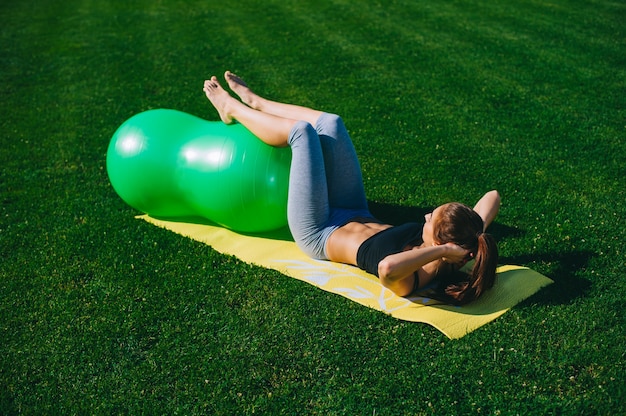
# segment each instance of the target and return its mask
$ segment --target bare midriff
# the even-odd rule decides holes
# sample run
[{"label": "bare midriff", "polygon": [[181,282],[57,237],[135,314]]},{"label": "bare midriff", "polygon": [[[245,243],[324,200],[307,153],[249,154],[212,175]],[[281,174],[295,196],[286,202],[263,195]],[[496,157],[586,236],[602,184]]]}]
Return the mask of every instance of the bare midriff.
[{"label": "bare midriff", "polygon": [[335,230],[329,237],[326,243],[326,252],[328,257],[331,261],[356,265],[356,259],[358,250],[362,243],[372,236],[382,231],[391,227],[391,225],[374,222],[364,222],[371,219],[361,221],[356,219]]}]

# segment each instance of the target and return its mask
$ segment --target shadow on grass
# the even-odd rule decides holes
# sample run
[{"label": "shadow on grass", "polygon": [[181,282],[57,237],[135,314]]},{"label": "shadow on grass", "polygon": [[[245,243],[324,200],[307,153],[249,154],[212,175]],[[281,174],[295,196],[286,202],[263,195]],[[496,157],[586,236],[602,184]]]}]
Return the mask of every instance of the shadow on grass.
[{"label": "shadow on grass", "polygon": [[553,305],[568,304],[576,299],[587,295],[591,287],[591,281],[576,276],[576,272],[585,268],[590,259],[594,256],[594,253],[587,251],[571,251],[573,252],[555,254],[551,253],[535,254],[528,254],[519,256],[505,257],[500,258],[500,264],[511,264],[526,265],[532,268],[532,264],[542,264],[547,265],[551,270],[544,274],[555,282],[554,284],[547,286],[530,298],[527,302],[548,305]]},{"label": "shadow on grass", "polygon": [[[369,208],[373,215],[380,220],[389,224],[396,225],[402,224],[408,222],[414,222],[423,223],[425,214],[432,212],[435,207],[409,207],[369,201]],[[517,237],[521,236],[525,233],[517,228],[495,222],[490,225],[488,232],[498,240],[505,238]]]},{"label": "shadow on grass", "polygon": [[434,209],[430,207],[421,208],[395,205],[371,201],[368,201],[369,208],[374,217],[386,223],[394,225],[398,225],[409,222],[416,222],[420,223],[424,222],[424,215],[430,212]]}]

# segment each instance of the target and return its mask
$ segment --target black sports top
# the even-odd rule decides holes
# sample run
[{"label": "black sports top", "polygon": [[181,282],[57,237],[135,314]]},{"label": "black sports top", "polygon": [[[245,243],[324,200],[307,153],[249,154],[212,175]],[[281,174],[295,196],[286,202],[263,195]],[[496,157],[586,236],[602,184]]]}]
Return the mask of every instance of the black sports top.
[{"label": "black sports top", "polygon": [[357,266],[362,269],[374,275],[378,276],[378,263],[388,255],[401,252],[407,245],[419,245],[423,243],[422,234],[423,228],[423,224],[415,223],[405,223],[405,224],[388,228],[372,236],[362,243],[357,252]]}]

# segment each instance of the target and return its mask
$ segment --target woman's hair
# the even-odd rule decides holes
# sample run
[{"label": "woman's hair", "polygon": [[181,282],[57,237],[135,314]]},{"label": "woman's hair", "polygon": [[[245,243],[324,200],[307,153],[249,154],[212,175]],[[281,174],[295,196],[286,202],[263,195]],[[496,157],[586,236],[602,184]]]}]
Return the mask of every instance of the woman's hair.
[{"label": "woman's hair", "polygon": [[498,259],[498,250],[493,236],[484,232],[484,224],[482,218],[472,208],[460,203],[450,203],[443,206],[433,225],[434,241],[440,244],[451,242],[471,252],[468,259],[475,259],[474,265],[470,273],[454,272],[447,276],[443,276],[442,295],[446,301],[455,304],[465,304],[478,298],[485,291],[493,286],[496,278],[496,271]]}]

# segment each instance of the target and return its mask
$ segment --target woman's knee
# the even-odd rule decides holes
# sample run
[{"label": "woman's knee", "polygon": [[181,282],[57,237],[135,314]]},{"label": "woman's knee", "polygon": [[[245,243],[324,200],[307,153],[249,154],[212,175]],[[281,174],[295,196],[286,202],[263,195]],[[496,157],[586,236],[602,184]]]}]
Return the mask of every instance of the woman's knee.
[{"label": "woman's knee", "polygon": [[315,127],[318,133],[328,134],[329,131],[336,131],[342,129],[346,129],[342,119],[339,115],[331,113],[323,113],[318,119],[316,123]]},{"label": "woman's knee", "polygon": [[342,118],[336,114],[328,113],[324,113],[317,121],[315,128],[320,137],[325,136],[332,138],[335,141],[350,141],[350,137]]},{"label": "woman's knee", "polygon": [[336,124],[343,125],[343,121],[341,117],[341,116],[338,115],[333,113],[323,113],[319,120],[323,120],[328,123],[331,124]]},{"label": "woman's knee", "polygon": [[312,139],[318,140],[317,133],[314,127],[309,123],[305,121],[298,121],[293,127],[290,133],[288,140],[288,145],[292,146],[296,143],[301,140]]}]

